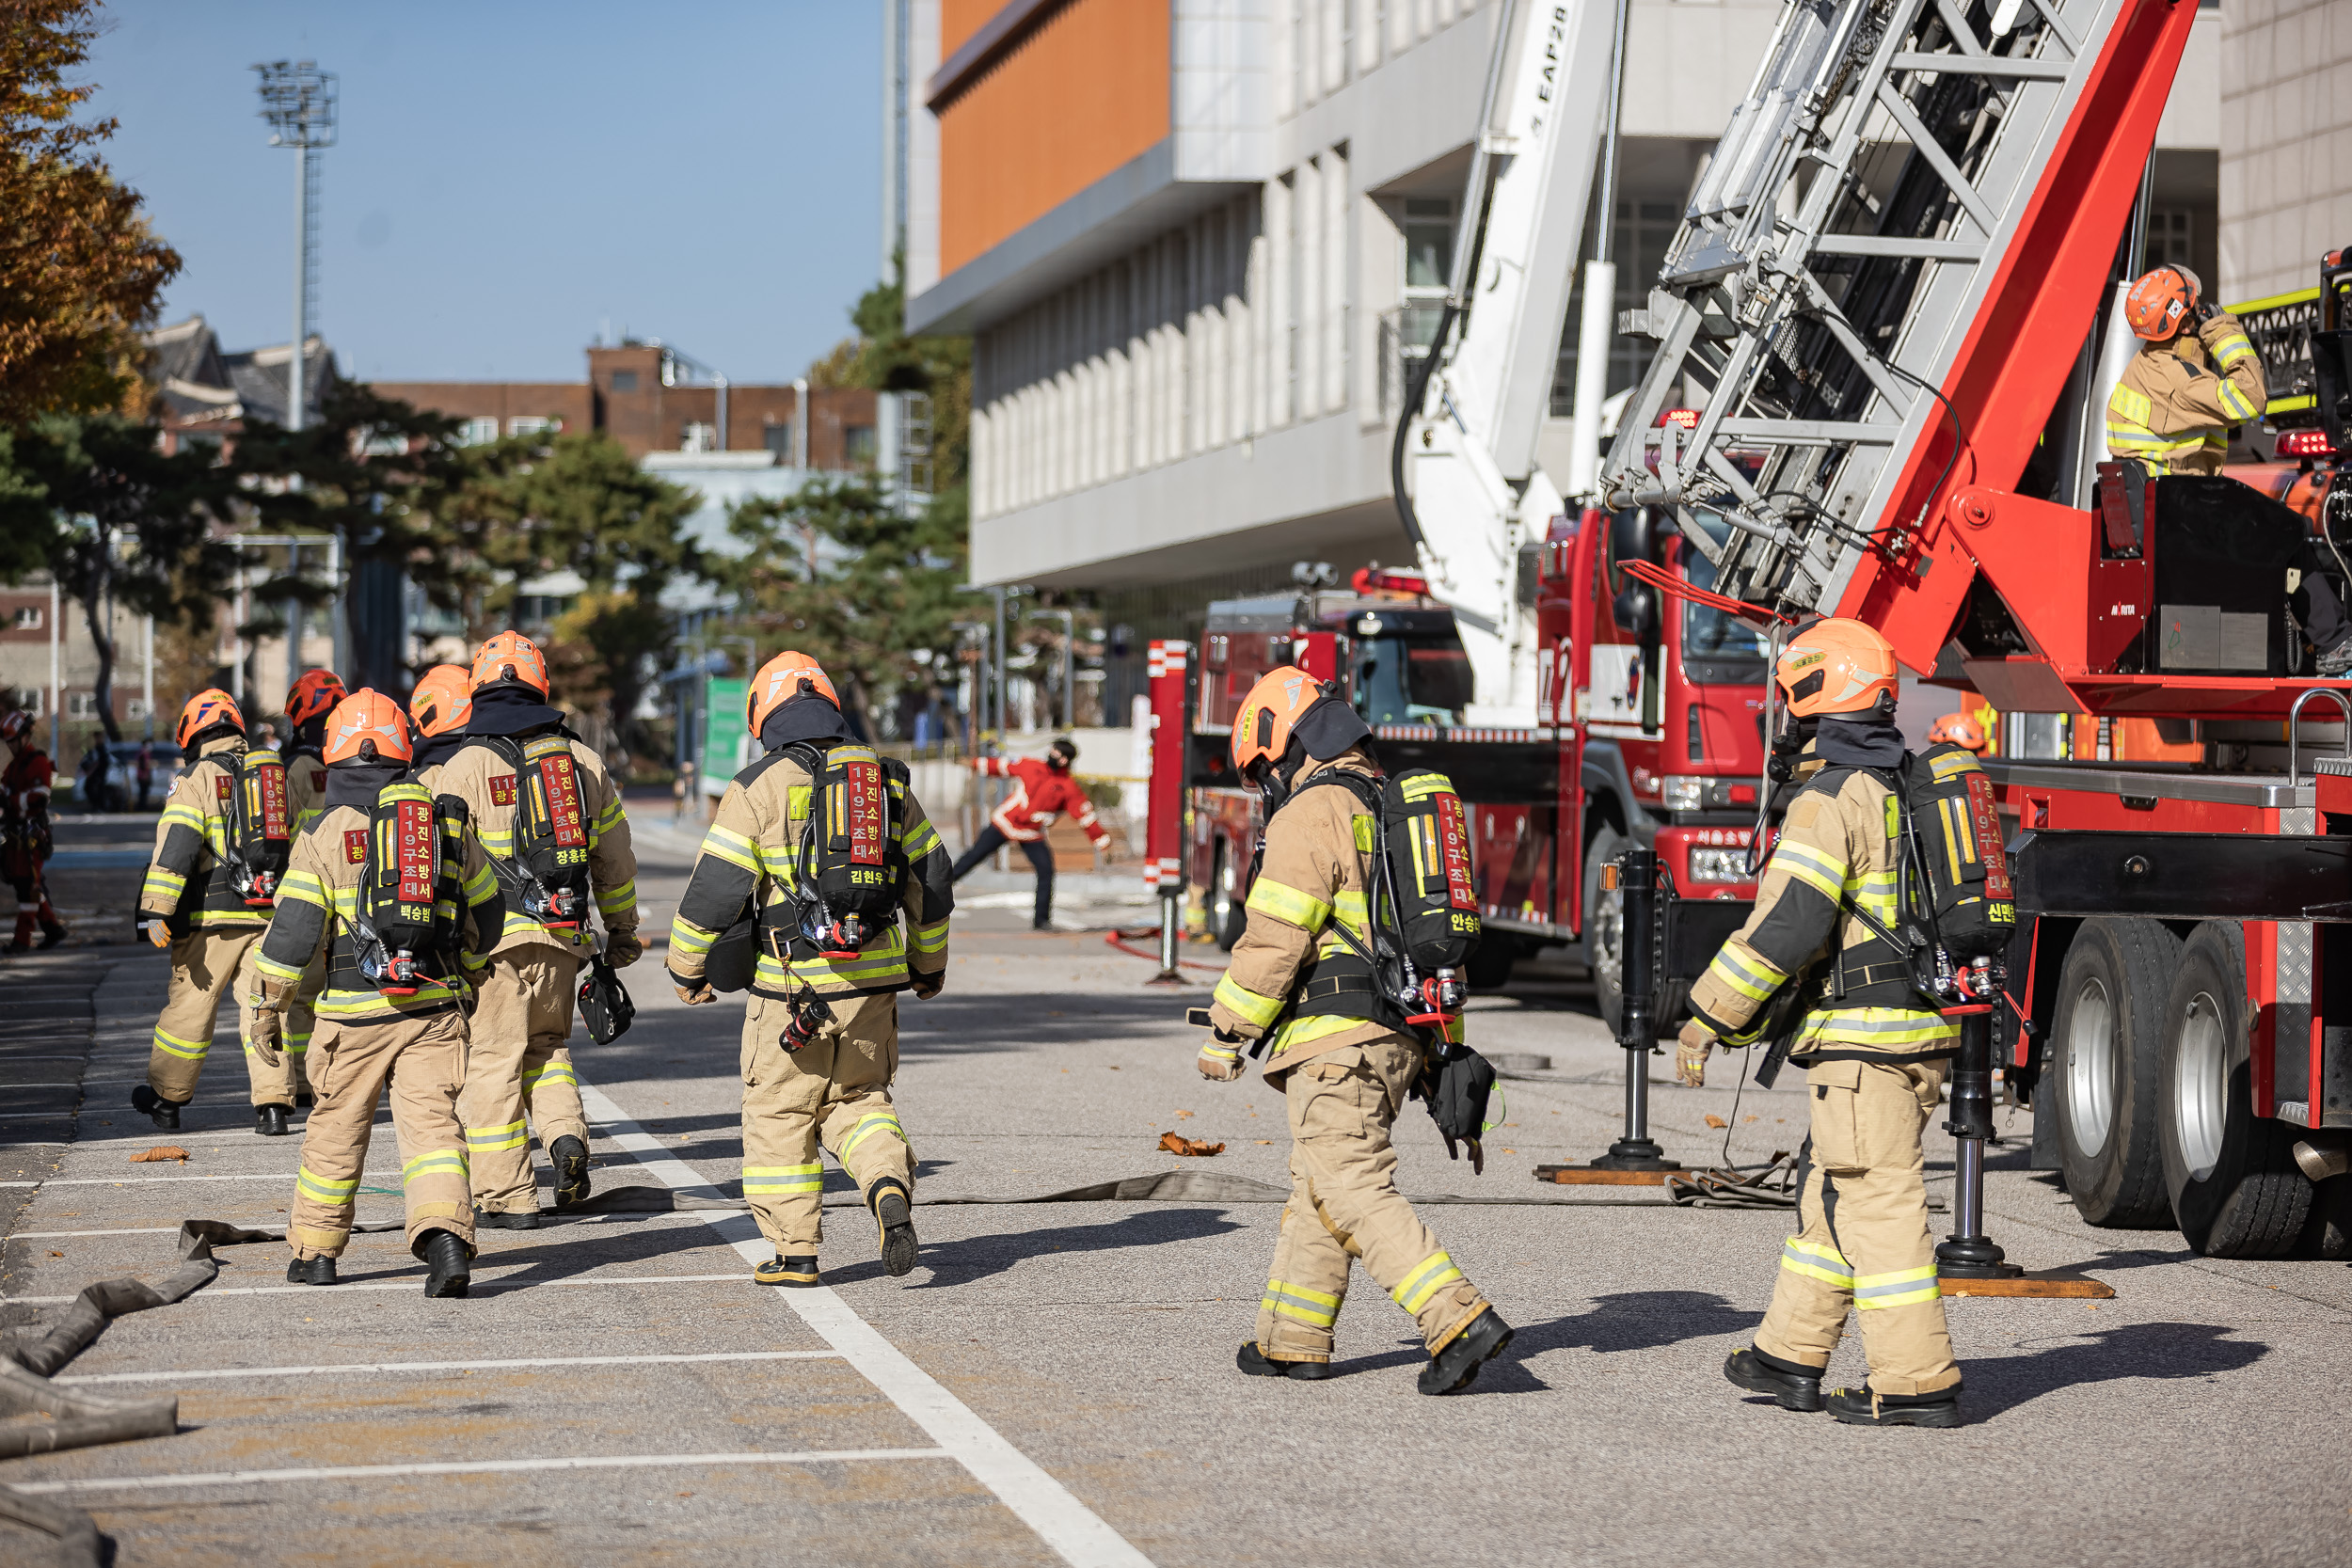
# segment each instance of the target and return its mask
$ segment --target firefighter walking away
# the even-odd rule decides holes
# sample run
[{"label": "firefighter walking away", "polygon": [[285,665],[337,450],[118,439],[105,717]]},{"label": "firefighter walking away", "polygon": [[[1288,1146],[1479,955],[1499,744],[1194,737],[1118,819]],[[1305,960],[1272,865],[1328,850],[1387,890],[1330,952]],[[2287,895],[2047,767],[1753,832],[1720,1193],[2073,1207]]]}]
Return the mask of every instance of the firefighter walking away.
[{"label": "firefighter walking away", "polygon": [[388,1097],[399,1148],[407,1244],[427,1269],[424,1294],[443,1298],[468,1293],[474,1232],[465,1133],[457,1110],[467,1070],[468,1031],[463,1004],[503,930],[503,895],[459,802],[435,797],[405,777],[414,753],[407,718],[393,699],[366,689],[340,701],[326,720],[322,759],[327,777],[316,815],[294,847],[275,914],[253,968],[257,1050],[271,1051],[278,1015],[291,1008],[314,967],[326,973],[311,1054],[318,1101],[305,1129],[289,1226],[289,1283],[331,1286],[351,1231],[376,1111]]},{"label": "firefighter walking away", "polygon": [[[1247,925],[1207,1013],[1214,1034],[1197,1064],[1203,1076],[1226,1082],[1242,1076],[1241,1045],[1266,1042],[1265,1081],[1284,1096],[1292,1139],[1292,1187],[1252,1340],[1240,1345],[1236,1363],[1245,1373],[1313,1381],[1329,1376],[1336,1325],[1354,1260],[1415,1321],[1430,1356],[1418,1378],[1422,1393],[1445,1394],[1468,1386],[1514,1333],[1397,1190],[1391,1128],[1410,1097],[1426,1095],[1449,1140],[1469,1139],[1475,1161],[1491,1069],[1455,1045],[1459,1024],[1441,1018],[1436,994],[1418,1015],[1389,991],[1384,961],[1404,946],[1406,932],[1375,929],[1394,921],[1403,895],[1381,874],[1387,845],[1378,806],[1390,793],[1364,744],[1371,732],[1350,706],[1295,666],[1265,674],[1243,702],[1232,729],[1232,760],[1266,800],[1262,859],[1248,892]],[[1430,780],[1422,798],[1454,797],[1438,774],[1407,775],[1407,787]],[[1445,880],[1434,843],[1411,859]],[[1467,1120],[1448,1124],[1448,1108],[1467,1107]]]},{"label": "firefighter walking away", "polygon": [[852,741],[834,686],[813,658],[787,650],[760,669],[747,692],[747,724],[765,752],[727,785],[674,918],[668,970],[678,997],[691,1006],[713,1002],[717,989],[750,990],[741,1040],[743,1193],[775,1256],[754,1270],[758,1283],[804,1289],[820,1285],[822,1151],[829,1148],[856,1185],[875,1226],[885,1273],[898,1277],[914,1268],[918,1243],[912,1216],[915,1160],[891,1092],[898,1059],[898,992],[931,999],[944,986],[952,894],[946,848],[907,784],[906,767]]},{"label": "firefighter walking away", "polygon": [[[1804,1009],[1787,1059],[1805,1069],[1811,1130],[1801,1164],[1800,1233],[1786,1240],[1772,1305],[1753,1344],[1726,1361],[1726,1377],[1792,1411],[1830,1410],[1841,1423],[1957,1427],[1962,1376],[1952,1354],[1929,1225],[1920,1139],[1958,1042],[1959,1025],[1933,1009],[1916,983],[1913,955],[1896,945],[1906,811],[1894,784],[1911,764],[1894,721],[1898,670],[1890,644],[1862,623],[1831,618],[1796,634],[1775,669],[1794,721],[1813,731],[1778,841],[1762,873],[1753,913],[1694,984],[1677,1057],[1682,1082],[1699,1087],[1714,1043],[1752,1044],[1765,1034],[1771,1003],[1791,986]],[[1857,1314],[1869,1370],[1867,1388],[1823,1391],[1820,1382],[1851,1309]],[[1976,769],[1973,756],[1954,747],[1929,753],[1940,775]]]}]

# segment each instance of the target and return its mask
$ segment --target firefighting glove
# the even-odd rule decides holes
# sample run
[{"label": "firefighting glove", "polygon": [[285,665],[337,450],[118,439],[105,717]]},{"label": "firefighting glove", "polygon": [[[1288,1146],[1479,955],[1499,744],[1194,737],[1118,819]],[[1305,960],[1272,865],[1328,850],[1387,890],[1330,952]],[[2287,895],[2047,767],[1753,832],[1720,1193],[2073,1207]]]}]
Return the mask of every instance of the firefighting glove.
[{"label": "firefighting glove", "polygon": [[629,930],[608,932],[604,955],[605,960],[610,967],[616,969],[627,967],[639,959],[644,952],[644,946],[633,928]]},{"label": "firefighting glove", "polygon": [[915,974],[911,976],[913,992],[916,999],[928,1001],[937,996],[944,987],[945,971],[930,974]]},{"label": "firefighting glove", "polygon": [[1678,1036],[1677,1056],[1677,1072],[1680,1083],[1692,1087],[1704,1087],[1706,1064],[1715,1045],[1715,1036],[1706,1024],[1694,1018],[1686,1023]]},{"label": "firefighting glove", "polygon": [[147,936],[152,945],[159,949],[168,949],[173,938],[167,923],[161,916],[151,918],[146,927]]},{"label": "firefighting glove", "polygon": [[279,1015],[273,1011],[262,1009],[254,1011],[246,1042],[246,1049],[265,1067],[276,1069],[281,1065],[282,1026]]},{"label": "firefighting glove", "polygon": [[715,992],[705,978],[697,977],[690,980],[670,972],[669,976],[673,982],[674,989],[680,1001],[689,1006],[699,1006],[715,1001]]},{"label": "firefighting glove", "polygon": [[1496,1071],[1483,1056],[1463,1045],[1442,1046],[1444,1053],[1428,1069],[1423,1089],[1429,1111],[1447,1147],[1450,1159],[1458,1159],[1457,1141],[1468,1148],[1474,1174],[1483,1174],[1483,1139],[1489,1100],[1496,1083]]},{"label": "firefighting glove", "polygon": [[1197,1066],[1203,1078],[1220,1082],[1232,1081],[1243,1075],[1240,1054],[1243,1042],[1240,1037],[1226,1030],[1213,1030],[1211,1040],[1201,1048],[1197,1058]]}]

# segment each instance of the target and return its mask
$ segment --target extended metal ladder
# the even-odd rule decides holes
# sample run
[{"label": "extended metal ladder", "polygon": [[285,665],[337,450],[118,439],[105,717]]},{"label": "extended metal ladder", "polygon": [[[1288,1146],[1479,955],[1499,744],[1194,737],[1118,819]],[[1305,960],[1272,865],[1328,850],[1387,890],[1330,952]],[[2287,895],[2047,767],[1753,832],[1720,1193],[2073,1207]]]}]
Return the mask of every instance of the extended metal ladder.
[{"label": "extended metal ladder", "polygon": [[[1611,504],[1672,506],[1687,538],[1716,562],[1722,591],[1794,611],[1870,612],[1912,664],[1930,668],[1960,606],[1948,594],[1920,592],[1937,555],[1950,548],[1943,504],[1961,484],[2014,485],[2095,312],[2196,8],[2160,0],[1795,0],[1692,198],[1647,307],[1624,324],[1661,344],[1622,420],[1601,480]],[[1721,547],[1692,515],[1704,509],[1732,524]],[[1677,404],[1701,410],[1688,431],[1660,418]]]}]

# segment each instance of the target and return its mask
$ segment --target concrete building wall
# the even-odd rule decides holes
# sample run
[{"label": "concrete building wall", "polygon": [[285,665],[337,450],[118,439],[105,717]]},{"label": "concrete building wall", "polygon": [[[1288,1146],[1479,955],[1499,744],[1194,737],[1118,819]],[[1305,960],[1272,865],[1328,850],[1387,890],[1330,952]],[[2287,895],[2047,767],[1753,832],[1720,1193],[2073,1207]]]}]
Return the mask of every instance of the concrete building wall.
[{"label": "concrete building wall", "polygon": [[2265,297],[2315,286],[2320,255],[2352,244],[2352,5],[2343,0],[2229,0],[2220,11],[2221,40],[2217,100],[2220,122],[2220,276],[2224,296],[2234,301]]}]

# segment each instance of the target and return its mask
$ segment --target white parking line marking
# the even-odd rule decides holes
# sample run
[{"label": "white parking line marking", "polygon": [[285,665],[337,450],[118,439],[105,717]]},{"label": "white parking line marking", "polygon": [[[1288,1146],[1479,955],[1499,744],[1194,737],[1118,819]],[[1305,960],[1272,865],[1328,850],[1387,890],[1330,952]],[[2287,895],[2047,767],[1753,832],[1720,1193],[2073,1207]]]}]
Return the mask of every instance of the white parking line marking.
[{"label": "white parking line marking", "polygon": [[[346,1291],[415,1290],[425,1275],[421,1268],[398,1280],[342,1282],[331,1287],[294,1284],[250,1287],[226,1287],[209,1286],[186,1297],[181,1305],[219,1298],[270,1294],[299,1294],[321,1290]],[[660,1285],[693,1282],[727,1282],[749,1286],[756,1284],[746,1273],[654,1276],[590,1276],[532,1280],[531,1288],[635,1285]],[[0,1297],[0,1305],[61,1305],[79,1299],[72,1295]],[[488,1286],[502,1285],[524,1272],[518,1269],[497,1275],[475,1274],[470,1277],[479,1284]]]},{"label": "white parking line marking", "polygon": [[215,1380],[363,1373],[389,1373],[598,1366],[620,1366],[829,1359],[841,1359],[839,1352],[805,1350],[750,1352],[335,1364],[314,1366],[185,1370],[59,1377],[52,1380],[60,1384],[91,1385],[158,1381]]},{"label": "white parking line marking", "polygon": [[[51,1179],[43,1180],[0,1180],[0,1188],[30,1188],[70,1185],[116,1185],[178,1182],[207,1182],[257,1180],[293,1181],[295,1173],[278,1171],[229,1174],[187,1174],[168,1176],[76,1179]],[[401,1173],[396,1169],[388,1171],[364,1171],[361,1176],[381,1180],[397,1180]],[[145,1139],[135,1139],[128,1142],[152,1142]]]},{"label": "white parking line marking", "polygon": [[[48,1232],[16,1232],[4,1239],[10,1241],[88,1238],[179,1233],[181,1226],[123,1227]],[[624,1212],[566,1215],[560,1222],[564,1227],[691,1220],[700,1220],[693,1212]],[[268,1229],[283,1227],[283,1214],[227,1222],[241,1228]],[[374,1240],[398,1243],[400,1237],[385,1232],[354,1232],[354,1243]],[[363,1223],[402,1220],[401,1214],[359,1215]]]},{"label": "white parking line marking", "polygon": [[430,1476],[735,1465],[799,1465],[953,1458],[944,1449],[858,1449],[659,1455],[580,1456],[521,1460],[413,1464],[177,1474],[12,1483],[17,1492],[35,1495],[320,1481],[332,1481]]},{"label": "white parking line marking", "polygon": [[[1051,1476],[912,1361],[827,1286],[779,1291],[777,1297],[995,1496],[1073,1568],[1152,1568],[1152,1562]],[[646,1171],[675,1190],[716,1193],[716,1187],[636,1124],[601,1088],[581,1085],[583,1107],[603,1124],[612,1142],[634,1155]],[[703,1217],[750,1262],[763,1262],[771,1251],[749,1214],[706,1211]]]}]

